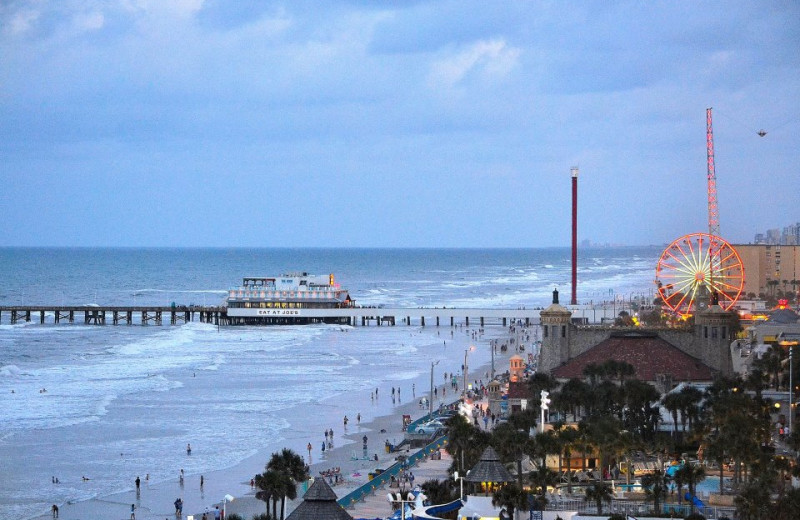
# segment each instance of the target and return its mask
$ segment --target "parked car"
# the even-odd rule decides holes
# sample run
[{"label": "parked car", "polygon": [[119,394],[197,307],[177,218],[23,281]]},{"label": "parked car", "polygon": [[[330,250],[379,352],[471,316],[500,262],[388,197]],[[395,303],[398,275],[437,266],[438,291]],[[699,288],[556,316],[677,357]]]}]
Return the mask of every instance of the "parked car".
[{"label": "parked car", "polygon": [[420,425],[416,427],[415,432],[422,435],[426,435],[434,433],[438,430],[445,428],[444,423],[438,420],[434,419]]}]

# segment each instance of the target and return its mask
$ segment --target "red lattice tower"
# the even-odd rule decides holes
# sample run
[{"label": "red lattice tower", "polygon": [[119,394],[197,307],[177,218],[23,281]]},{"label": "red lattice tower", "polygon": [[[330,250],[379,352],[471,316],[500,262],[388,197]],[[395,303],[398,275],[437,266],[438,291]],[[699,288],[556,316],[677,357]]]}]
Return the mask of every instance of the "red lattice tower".
[{"label": "red lattice tower", "polygon": [[707,108],[707,172],[708,194],[708,218],[709,234],[713,236],[720,236],[720,230],[718,209],[714,153],[712,118],[712,108]]}]

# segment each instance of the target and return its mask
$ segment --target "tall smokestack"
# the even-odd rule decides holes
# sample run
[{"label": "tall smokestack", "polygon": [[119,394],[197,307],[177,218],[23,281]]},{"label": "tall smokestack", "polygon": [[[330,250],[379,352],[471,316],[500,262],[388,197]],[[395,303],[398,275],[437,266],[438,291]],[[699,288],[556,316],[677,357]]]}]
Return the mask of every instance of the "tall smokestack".
[{"label": "tall smokestack", "polygon": [[577,195],[578,167],[571,167],[572,187],[572,278],[571,305],[577,305]]}]

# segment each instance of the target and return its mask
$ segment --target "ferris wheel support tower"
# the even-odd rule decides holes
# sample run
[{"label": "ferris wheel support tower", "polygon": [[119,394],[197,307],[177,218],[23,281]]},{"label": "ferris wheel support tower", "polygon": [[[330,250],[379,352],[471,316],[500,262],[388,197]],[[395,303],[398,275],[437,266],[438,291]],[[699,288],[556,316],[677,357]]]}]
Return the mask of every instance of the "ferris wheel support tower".
[{"label": "ferris wheel support tower", "polygon": [[716,181],[714,151],[713,135],[712,120],[712,108],[707,108],[706,112],[707,118],[707,173],[708,195],[708,218],[709,234],[713,236],[720,236],[719,214],[718,210]]}]

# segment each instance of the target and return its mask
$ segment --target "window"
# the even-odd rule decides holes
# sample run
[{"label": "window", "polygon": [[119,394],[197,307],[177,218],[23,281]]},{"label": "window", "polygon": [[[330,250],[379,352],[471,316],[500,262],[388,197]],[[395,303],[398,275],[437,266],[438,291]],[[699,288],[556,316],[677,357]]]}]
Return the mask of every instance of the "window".
[{"label": "window", "polygon": [[716,327],[712,327],[711,334],[712,339],[716,339],[718,335],[718,328]]},{"label": "window", "polygon": [[549,327],[545,325],[544,327],[543,325],[543,332],[544,338],[550,337],[549,336]]},{"label": "window", "polygon": [[567,328],[566,325],[562,325],[561,330],[561,337],[564,338],[566,337],[566,332]]}]

